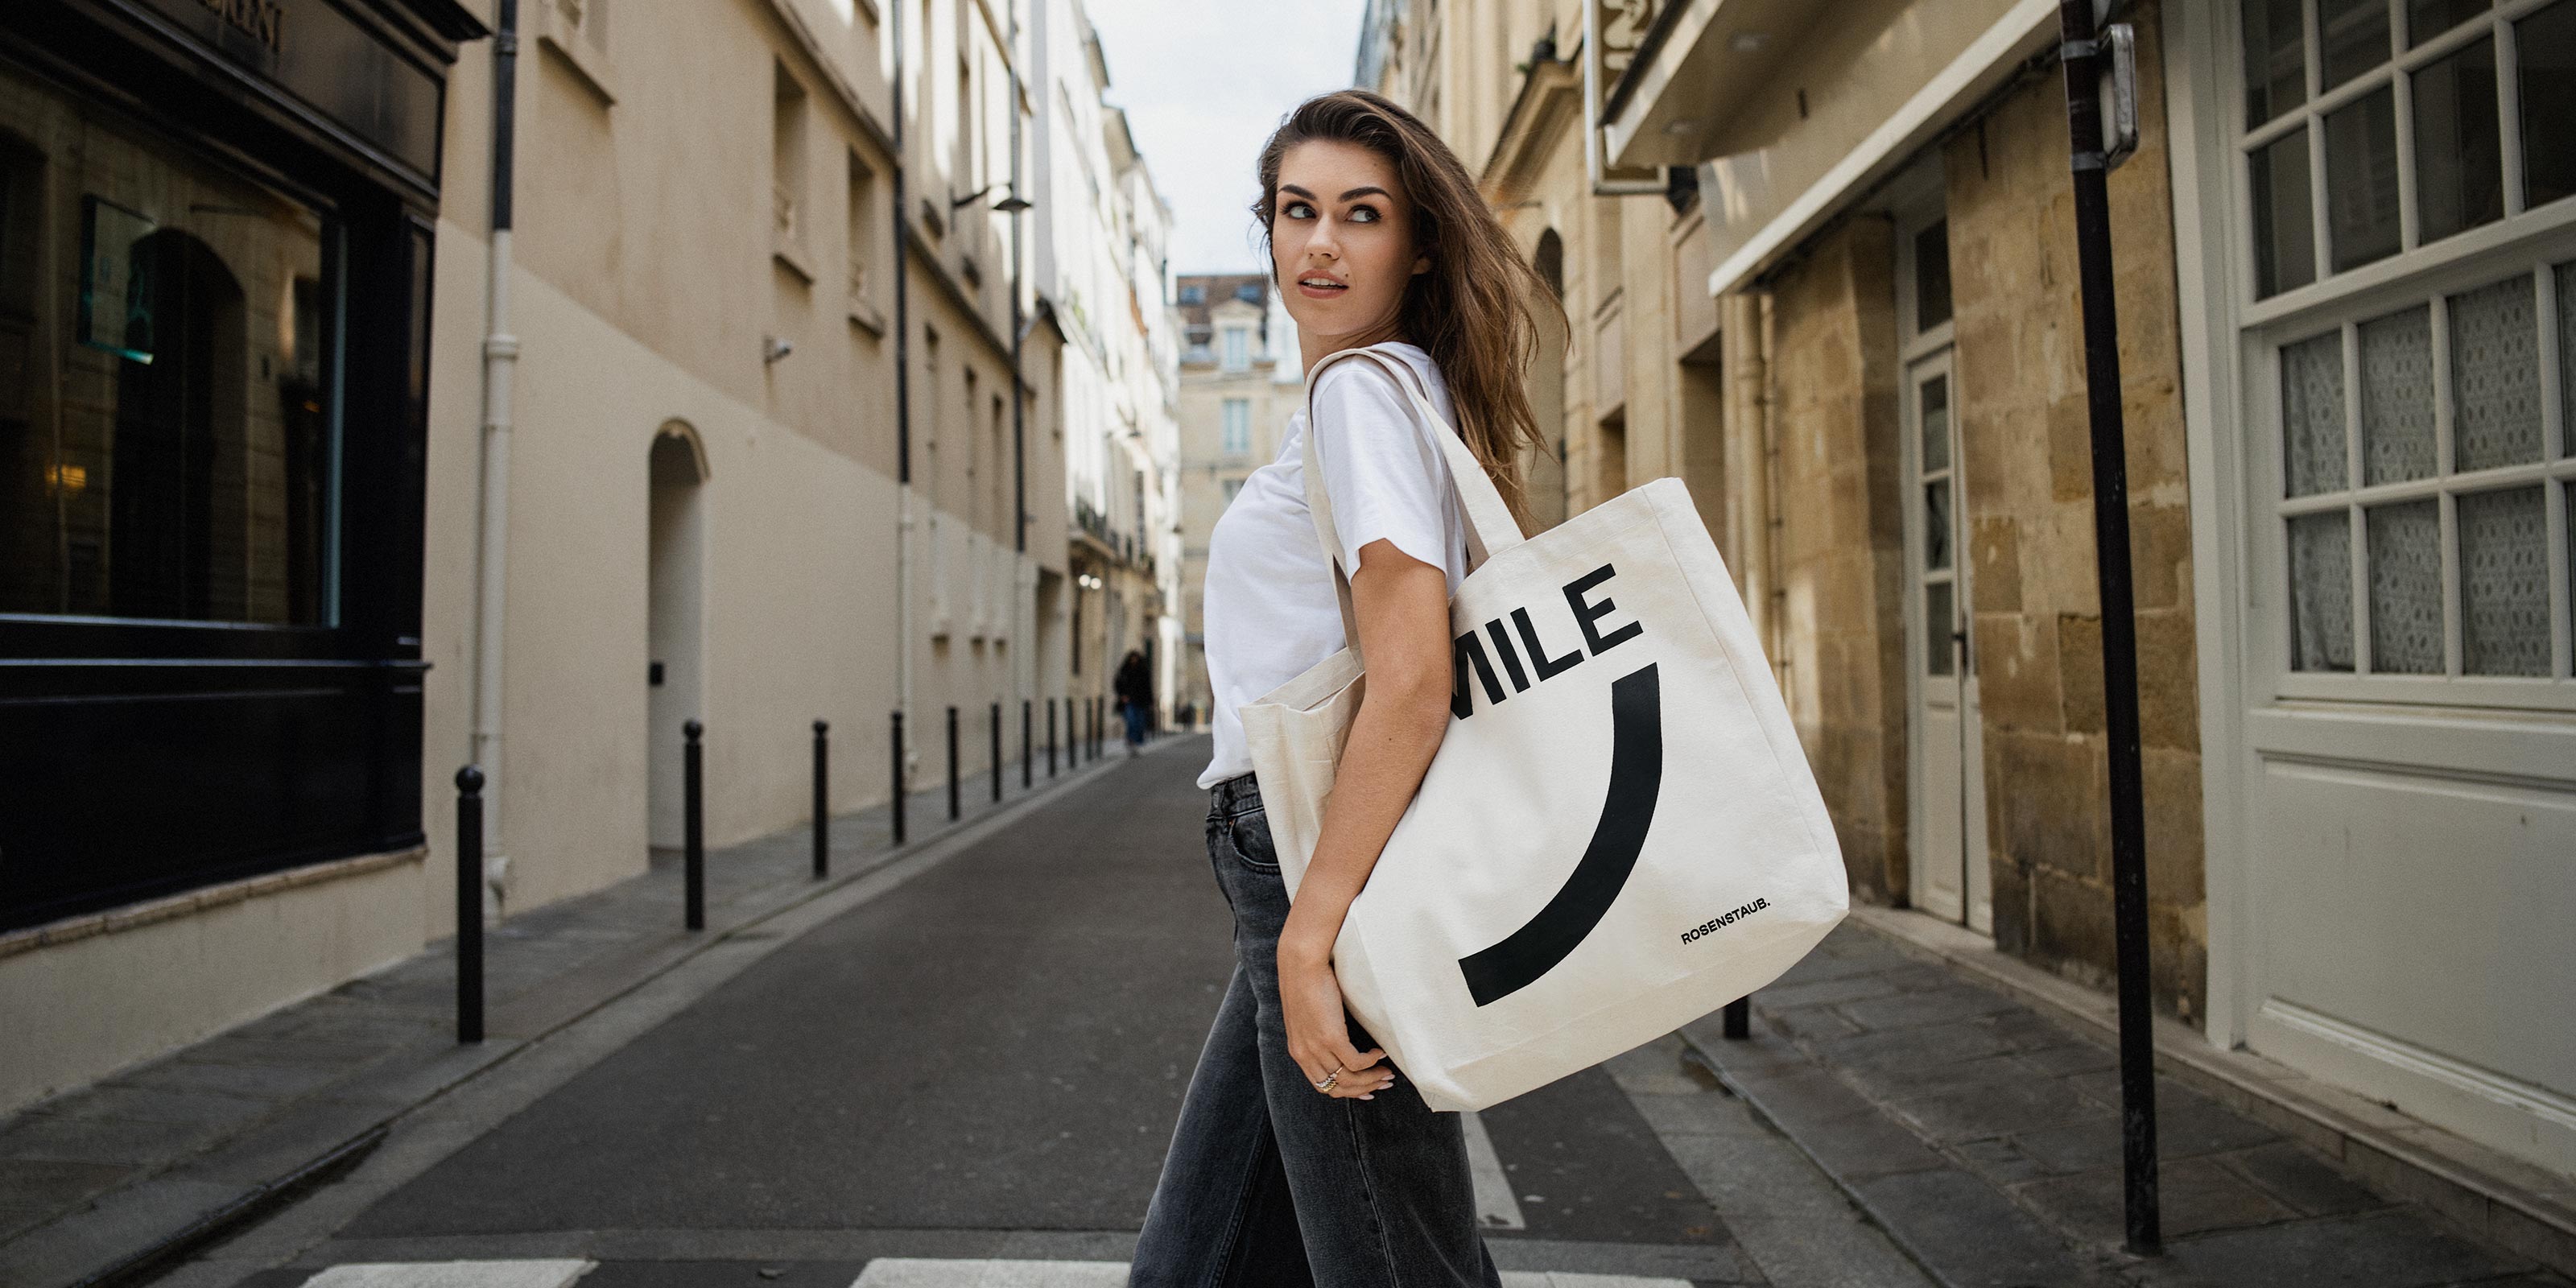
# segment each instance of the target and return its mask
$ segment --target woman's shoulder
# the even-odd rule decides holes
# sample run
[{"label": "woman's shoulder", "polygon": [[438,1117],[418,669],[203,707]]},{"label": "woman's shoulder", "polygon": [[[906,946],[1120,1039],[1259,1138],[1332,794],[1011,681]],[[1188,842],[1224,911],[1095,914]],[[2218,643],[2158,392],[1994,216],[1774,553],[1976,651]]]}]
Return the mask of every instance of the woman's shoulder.
[{"label": "woman's shoulder", "polygon": [[1315,400],[1319,406],[1346,405],[1352,402],[1403,405],[1407,398],[1406,382],[1388,362],[1409,370],[1413,380],[1428,392],[1446,389],[1435,362],[1421,348],[1406,342],[1394,341],[1337,353],[1312,381]]}]

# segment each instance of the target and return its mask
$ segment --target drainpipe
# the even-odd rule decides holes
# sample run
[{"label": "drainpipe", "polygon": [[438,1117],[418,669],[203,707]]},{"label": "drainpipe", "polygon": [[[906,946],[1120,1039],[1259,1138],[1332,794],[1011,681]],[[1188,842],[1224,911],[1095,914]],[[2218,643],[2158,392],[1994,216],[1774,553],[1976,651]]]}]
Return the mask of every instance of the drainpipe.
[{"label": "drainpipe", "polygon": [[1741,428],[1727,436],[1728,522],[1737,585],[1760,638],[1777,663],[1771,608],[1773,577],[1771,566],[1771,490],[1768,478],[1768,446],[1771,438],[1768,358],[1760,296],[1736,292],[1721,299],[1727,424]]},{"label": "drainpipe", "polygon": [[503,771],[503,671],[513,377],[519,345],[509,326],[509,287],[511,271],[514,121],[517,0],[499,0],[493,50],[494,93],[486,327],[483,342],[483,392],[481,436],[475,664],[473,673],[472,758],[485,775],[484,816],[487,847],[484,878],[496,905],[504,901],[508,866],[504,805],[509,780]]},{"label": "drainpipe", "polygon": [[[1025,493],[1025,394],[1023,368],[1023,343],[1026,335],[1021,316],[1024,257],[1024,209],[1017,209],[1010,214],[1012,260],[1009,319],[1011,329],[1014,576],[1012,639],[1019,644],[1023,662],[1013,668],[1015,682],[1026,678],[1015,697],[1027,700],[1033,687],[1032,654],[1024,628],[1024,614],[1029,608],[1035,582],[1028,565],[1026,535],[1028,520]],[[1008,109],[1010,116],[1009,145],[1010,194],[1017,198],[1022,171],[1020,30],[1016,0],[1006,4],[1006,24],[1011,43]]]},{"label": "drainpipe", "polygon": [[908,791],[916,759],[911,739],[917,722],[911,719],[913,687],[913,497],[911,485],[908,293],[909,245],[906,174],[907,170],[904,17],[908,4],[890,3],[893,49],[891,139],[894,154],[891,181],[895,265],[894,282],[899,504],[897,537],[898,593],[895,616],[898,639],[898,708],[904,733],[899,776],[902,791]]}]

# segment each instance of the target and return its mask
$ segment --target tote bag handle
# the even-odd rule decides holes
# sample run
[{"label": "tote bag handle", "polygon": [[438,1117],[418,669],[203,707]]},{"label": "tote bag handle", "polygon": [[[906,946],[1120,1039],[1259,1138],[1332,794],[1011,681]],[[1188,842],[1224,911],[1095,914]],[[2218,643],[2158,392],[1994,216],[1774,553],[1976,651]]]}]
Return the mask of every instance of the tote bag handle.
[{"label": "tote bag handle", "polygon": [[1373,347],[1341,350],[1324,358],[1307,376],[1307,425],[1303,446],[1304,487],[1319,544],[1333,570],[1337,600],[1345,630],[1346,646],[1358,657],[1360,642],[1347,570],[1343,568],[1330,498],[1323,481],[1316,439],[1313,394],[1325,369],[1344,359],[1361,358],[1383,368],[1407,396],[1420,422],[1429,426],[1449,468],[1453,489],[1464,510],[1470,572],[1525,539],[1493,480],[1453,426],[1437,411],[1418,375],[1405,360]]}]

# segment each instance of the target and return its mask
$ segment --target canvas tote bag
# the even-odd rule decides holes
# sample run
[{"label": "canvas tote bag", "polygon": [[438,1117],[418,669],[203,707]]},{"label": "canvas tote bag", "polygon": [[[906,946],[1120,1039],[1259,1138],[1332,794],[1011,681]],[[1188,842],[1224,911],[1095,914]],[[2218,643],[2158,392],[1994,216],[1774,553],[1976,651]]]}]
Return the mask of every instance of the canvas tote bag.
[{"label": "canvas tote bag", "polygon": [[1399,356],[1360,348],[1332,355],[1311,372],[1304,488],[1335,582],[1349,646],[1239,711],[1284,879],[1292,897],[1312,856],[1337,763],[1364,686],[1358,631],[1318,460],[1310,391],[1334,361],[1374,362],[1393,376],[1445,455],[1468,524],[1469,570],[1451,601],[1455,686],[1446,737],[1339,932],[1333,960],[1348,1007],[1435,1110],[1482,1109],[1655,1039],[1768,983],[1807,953],[1848,911],[1846,879],[1833,829],[1767,661],[1721,557],[1678,478],[1657,479],[1525,540],[1489,477]]}]

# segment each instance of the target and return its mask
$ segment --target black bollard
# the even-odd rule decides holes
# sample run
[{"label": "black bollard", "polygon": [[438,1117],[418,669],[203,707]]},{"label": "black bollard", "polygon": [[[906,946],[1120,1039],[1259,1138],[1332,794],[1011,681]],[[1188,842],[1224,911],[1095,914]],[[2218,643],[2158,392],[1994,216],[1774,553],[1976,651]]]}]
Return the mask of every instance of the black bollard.
[{"label": "black bollard", "polygon": [[454,778],[458,791],[455,843],[457,848],[456,891],[457,902],[456,971],[457,1040],[461,1045],[484,1041],[483,921],[483,773],[472,764],[462,767]]},{"label": "black bollard", "polygon": [[899,708],[891,713],[891,744],[890,767],[891,777],[892,843],[899,846],[904,843],[906,835],[906,807],[904,713]]},{"label": "black bollard", "polygon": [[702,745],[703,724],[694,718],[684,722],[684,881],[685,929],[698,932],[704,928],[703,750]]},{"label": "black bollard", "polygon": [[1048,736],[1047,749],[1047,774],[1050,779],[1056,776],[1058,769],[1058,700],[1050,698],[1048,704],[1048,714],[1047,727]]},{"label": "black bollard", "polygon": [[1034,769],[1032,732],[1033,726],[1032,701],[1023,699],[1022,739],[1023,743],[1022,765],[1023,771],[1023,789],[1027,790],[1032,786]]},{"label": "black bollard", "polygon": [[991,799],[996,803],[1001,801],[1003,792],[1002,720],[1001,705],[997,700],[990,705],[990,755]]},{"label": "black bollard", "polygon": [[1723,1012],[1723,1037],[1732,1040],[1749,1040],[1749,997],[1738,999],[1726,1005]]},{"label": "black bollard", "polygon": [[825,879],[829,872],[828,722],[820,719],[813,721],[812,793],[813,803],[812,867],[814,879]]},{"label": "black bollard", "polygon": [[958,708],[952,705],[946,708],[946,736],[948,792],[948,819],[955,822],[961,817],[958,734]]}]

